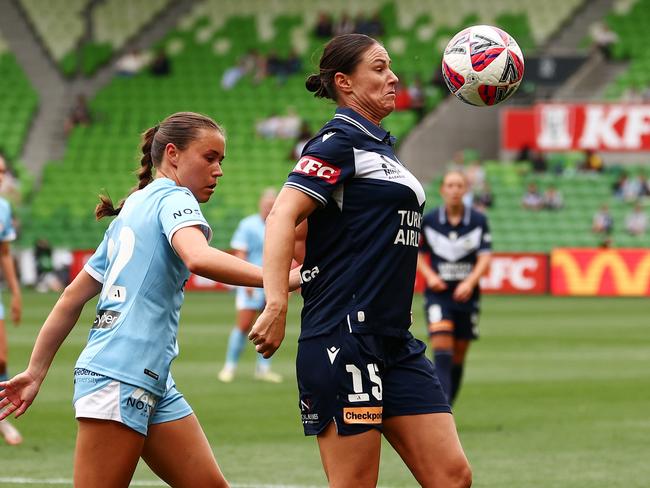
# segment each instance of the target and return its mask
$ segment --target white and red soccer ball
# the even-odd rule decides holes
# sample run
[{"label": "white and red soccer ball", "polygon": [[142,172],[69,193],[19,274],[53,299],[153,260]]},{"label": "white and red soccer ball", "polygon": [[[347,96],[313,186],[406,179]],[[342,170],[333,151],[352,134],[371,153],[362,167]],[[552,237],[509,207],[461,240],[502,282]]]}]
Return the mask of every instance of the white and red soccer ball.
[{"label": "white and red soccer ball", "polygon": [[466,103],[477,106],[489,106],[497,104],[509,98],[517,89],[523,77],[524,69],[524,59],[521,49],[513,38],[500,28],[484,25],[478,25],[464,29],[453,37],[445,49],[442,62],[442,73],[449,90],[458,98]]}]

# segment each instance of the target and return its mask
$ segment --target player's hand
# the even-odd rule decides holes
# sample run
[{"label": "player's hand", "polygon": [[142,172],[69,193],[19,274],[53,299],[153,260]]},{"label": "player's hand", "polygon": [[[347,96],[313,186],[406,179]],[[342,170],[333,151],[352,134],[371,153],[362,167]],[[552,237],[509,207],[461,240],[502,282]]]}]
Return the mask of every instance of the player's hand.
[{"label": "player's hand", "polygon": [[302,265],[292,269],[289,274],[289,291],[293,291],[301,287],[301,275]]},{"label": "player's hand", "polygon": [[441,292],[447,290],[448,286],[446,282],[441,279],[438,275],[432,275],[427,280],[427,287],[435,292]]},{"label": "player's hand", "polygon": [[467,302],[471,297],[473,293],[474,286],[466,281],[461,281],[458,285],[454,291],[453,296],[454,300],[461,302]]},{"label": "player's hand", "polygon": [[41,381],[37,380],[29,371],[24,371],[8,381],[0,382],[0,388],[4,388],[0,393],[0,421],[13,413],[16,418],[20,417],[29,407],[40,390]]},{"label": "player's hand", "polygon": [[270,358],[280,346],[285,336],[286,316],[286,307],[270,307],[267,305],[254,324],[248,337],[255,345],[257,352],[263,355],[264,358]]},{"label": "player's hand", "polygon": [[18,326],[20,324],[22,312],[22,300],[20,295],[13,295],[11,302],[11,315],[14,326]]}]

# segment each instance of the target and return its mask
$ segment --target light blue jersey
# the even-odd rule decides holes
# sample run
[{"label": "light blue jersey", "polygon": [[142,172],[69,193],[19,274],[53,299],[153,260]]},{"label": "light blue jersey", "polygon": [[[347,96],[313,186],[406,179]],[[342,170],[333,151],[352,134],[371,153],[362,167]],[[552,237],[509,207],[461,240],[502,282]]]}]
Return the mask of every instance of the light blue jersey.
[{"label": "light blue jersey", "polygon": [[11,207],[8,201],[0,197],[0,242],[10,242],[16,240],[16,233],[13,224],[12,216]]},{"label": "light blue jersey", "polygon": [[172,237],[177,230],[190,226],[200,226],[209,241],[212,232],[200,210],[198,202],[188,189],[176,186],[172,179],[160,178],[128,197],[119,215],[108,228],[102,242],[83,269],[103,285],[97,306],[97,314],[89,334],[88,343],[77,361],[76,368],[84,368],[117,380],[144,388],[160,397],[165,393],[171,361],[178,355],[177,332],[184,287],[190,272],[171,246]]},{"label": "light blue jersey", "polygon": [[[263,259],[263,249],[265,226],[265,222],[258,213],[247,217],[241,220],[231,240],[231,247],[237,250],[246,252],[246,260],[261,267]],[[254,288],[238,287],[236,297],[236,308],[239,310],[255,310],[260,311],[264,309],[265,303],[265,299],[264,290],[260,288]]]},{"label": "light blue jersey", "polygon": [[[0,242],[10,242],[16,240],[16,233],[13,224],[11,206],[8,201],[0,197]],[[0,320],[4,320],[4,306],[0,300]]]},{"label": "light blue jersey", "polygon": [[231,247],[236,250],[245,251],[247,254],[246,260],[254,265],[262,266],[263,256],[263,249],[265,226],[265,222],[259,214],[253,214],[241,220],[231,240]]}]

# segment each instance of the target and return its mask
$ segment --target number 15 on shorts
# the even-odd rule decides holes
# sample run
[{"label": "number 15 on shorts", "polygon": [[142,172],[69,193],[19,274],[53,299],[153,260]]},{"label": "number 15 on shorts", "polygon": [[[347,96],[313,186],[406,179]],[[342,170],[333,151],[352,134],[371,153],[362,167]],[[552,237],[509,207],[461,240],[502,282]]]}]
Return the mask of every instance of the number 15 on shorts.
[{"label": "number 15 on shorts", "polygon": [[345,364],[346,371],[352,375],[352,389],[354,393],[348,395],[348,401],[351,403],[362,402],[366,402],[370,401],[369,393],[363,388],[370,386],[370,392],[376,400],[381,401],[382,399],[382,381],[379,375],[378,376],[379,370],[375,363],[367,364],[368,377],[373,386],[364,385],[362,372],[355,364]]}]

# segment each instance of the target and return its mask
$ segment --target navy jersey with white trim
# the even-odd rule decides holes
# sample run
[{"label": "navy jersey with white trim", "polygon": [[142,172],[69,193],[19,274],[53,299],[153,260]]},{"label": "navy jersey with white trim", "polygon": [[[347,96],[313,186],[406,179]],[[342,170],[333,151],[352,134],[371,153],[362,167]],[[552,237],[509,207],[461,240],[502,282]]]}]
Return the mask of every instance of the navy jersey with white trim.
[{"label": "navy jersey with white trim", "polygon": [[392,137],[385,130],[348,108],[338,108],[335,115],[304,148],[301,157],[284,186],[301,190],[322,205],[309,216],[305,258],[302,275],[302,294],[304,299],[301,339],[327,333],[344,320],[352,328],[377,334],[406,335],[411,322],[411,310],[421,222],[425,199],[424,190],[418,181],[395,156]]},{"label": "navy jersey with white trim", "polygon": [[465,209],[464,215],[458,225],[453,225],[448,221],[444,205],[428,213],[424,217],[422,229],[423,235],[419,250],[429,256],[432,269],[449,285],[449,289],[453,290],[459,282],[466,278],[472,271],[479,255],[491,251],[491,238],[487,219],[484,214],[469,207]]}]

